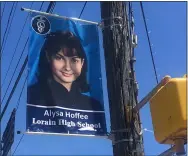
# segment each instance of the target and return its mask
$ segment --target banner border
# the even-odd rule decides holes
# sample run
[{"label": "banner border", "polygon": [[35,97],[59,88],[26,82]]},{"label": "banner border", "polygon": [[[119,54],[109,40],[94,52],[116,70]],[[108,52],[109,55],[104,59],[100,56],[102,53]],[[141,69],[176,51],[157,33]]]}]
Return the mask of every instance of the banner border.
[{"label": "banner border", "polygon": [[86,110],[76,109],[63,107],[57,106],[46,106],[38,105],[28,104],[25,106],[29,106],[43,108],[57,108],[65,110],[76,111],[82,112],[86,112],[99,113],[105,113],[105,111],[100,111],[90,110]]},{"label": "banner border", "polygon": [[92,137],[97,138],[95,137],[99,138],[102,138],[109,139],[108,135],[103,134],[105,135],[92,135],[80,134],[76,134],[62,133],[58,133],[44,132],[33,132],[25,131],[24,134],[30,134],[28,135],[32,134],[36,135],[34,134],[43,135],[54,135],[69,136],[73,136],[88,137]]}]

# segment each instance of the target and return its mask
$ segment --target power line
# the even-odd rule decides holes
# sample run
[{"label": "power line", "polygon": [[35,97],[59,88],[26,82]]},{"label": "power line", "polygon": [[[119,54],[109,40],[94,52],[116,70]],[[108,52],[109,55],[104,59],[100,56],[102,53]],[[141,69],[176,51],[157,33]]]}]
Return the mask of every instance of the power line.
[{"label": "power line", "polygon": [[[5,97],[9,87],[14,76],[16,70],[18,66],[24,51],[29,39],[29,37],[28,37],[23,50],[18,62],[15,69],[12,78],[11,76],[11,80],[6,91],[2,101],[2,103]],[[18,82],[20,78],[22,73],[23,73],[22,69],[24,69],[26,65],[28,60],[28,55],[25,60],[23,65],[22,66],[21,70],[16,81],[17,82],[17,80]],[[12,96],[13,95],[9,96],[8,100],[6,101],[8,101],[5,106],[2,113],[1,112],[0,120],[1,120],[4,114],[4,113],[6,110],[9,103],[9,98],[10,100]],[[11,92],[13,94],[14,91],[16,86],[17,86],[17,84],[16,82],[15,84]],[[42,2],[41,6],[44,4]],[[51,9],[49,8],[49,6],[47,10]],[[50,4],[53,3],[52,1]],[[39,8],[41,9],[42,7]]]},{"label": "power line", "polygon": [[28,59],[28,57],[26,57],[26,58],[23,65],[22,66],[22,67],[18,76],[12,90],[11,91],[11,92],[5,105],[2,112],[1,111],[0,119],[0,123],[2,119],[7,108],[10,101],[17,86],[17,84],[18,84],[22,74],[26,66]]},{"label": "power line", "polygon": [[12,23],[14,18],[17,6],[18,3],[17,2],[12,16],[12,17],[11,21],[9,25],[8,31],[6,37],[4,44],[2,46],[2,55],[5,48],[7,40],[8,37],[10,32]]},{"label": "power line", "polygon": [[1,20],[3,18],[4,8],[5,10],[6,0],[4,3],[3,9],[1,15]]},{"label": "power line", "polygon": [[20,101],[24,88],[27,81],[27,77],[29,76],[26,76],[24,83],[22,87],[22,89],[19,97],[17,102],[16,109],[16,111],[19,107]]},{"label": "power line", "polygon": [[[1,89],[5,83],[4,82],[6,79],[7,75],[9,71],[13,60],[14,60],[14,55],[15,57],[16,51],[18,46],[22,35],[26,24],[27,22],[27,20],[29,16],[29,14],[28,14],[25,20],[25,22],[22,28],[22,30],[20,34],[19,38],[14,51],[13,54],[13,55],[9,64],[8,69],[2,82]],[[34,2],[32,2],[30,8],[32,8]]]},{"label": "power line", "polygon": [[[40,10],[41,10],[43,6],[44,2],[44,0],[41,4],[39,11]],[[29,14],[28,13],[28,15],[29,15]]]},{"label": "power line", "polygon": [[[23,54],[25,50],[27,44],[29,40],[29,37],[28,37],[25,44],[20,57],[17,64],[12,76],[7,88],[3,98],[2,100],[2,104],[3,102],[9,88],[15,74],[17,68],[21,60]],[[42,2],[40,9],[42,8],[44,2]],[[26,60],[25,59],[25,61],[26,61]],[[27,65],[27,62],[26,63]],[[26,66],[26,65],[25,64],[25,66]],[[22,65],[22,67],[23,67],[23,66]],[[25,68],[25,67],[24,66],[24,68]],[[20,73],[19,72],[19,74],[20,74]],[[18,75],[18,77],[19,77],[19,76]],[[19,81],[19,80],[18,79],[18,81]],[[16,83],[16,85],[17,85],[17,84]]]},{"label": "power line", "polygon": [[24,133],[23,133],[15,149],[12,155],[13,156],[21,142],[24,136]]},{"label": "power line", "polygon": [[52,11],[52,13],[56,5],[56,2],[54,2],[53,5],[52,10],[51,8]]},{"label": "power line", "polygon": [[[19,97],[17,103],[16,110],[18,110],[20,102],[21,97],[25,86],[25,84],[27,81],[27,75],[24,82],[24,83],[22,87],[22,89]],[[12,155],[14,155],[14,154],[16,151],[22,140],[24,136],[24,133],[23,133],[14,151]]]},{"label": "power line", "polygon": [[[134,108],[137,103],[137,91],[135,75],[134,66],[134,61],[132,61],[134,58],[134,49],[132,45],[132,36],[134,33],[134,19],[132,7],[131,2],[125,2],[125,12],[127,15],[126,17],[125,15],[126,21],[127,30],[128,36],[127,43],[127,47],[129,50],[129,57],[131,61],[130,62],[130,67],[129,65],[131,72],[129,78],[130,79],[129,83],[130,83],[128,91],[131,98],[129,99],[129,103],[132,110]],[[141,132],[140,117],[139,115],[133,117],[133,113],[134,112],[130,113],[128,117],[130,121],[130,131],[131,133],[129,137],[133,138],[133,142],[131,146],[130,152],[135,151],[140,154],[144,152],[144,149],[142,145],[143,140],[142,135],[137,134],[138,128]],[[135,140],[139,140],[141,144],[140,143],[140,147],[138,147],[138,145]],[[140,152],[139,150],[138,152],[137,148],[141,148]],[[126,105],[125,106],[126,108]]]},{"label": "power line", "polygon": [[[28,37],[23,49],[21,55],[17,64],[16,63],[16,67],[14,71],[10,81],[9,82],[8,86],[3,97],[2,102],[2,104],[4,100],[9,88],[15,74],[17,68],[21,60],[22,56],[24,52],[29,39],[29,37]],[[19,74],[20,74],[20,73],[19,72]],[[18,75],[18,77],[19,77],[19,76]]]},{"label": "power line", "polygon": [[[25,84],[27,81],[26,82],[27,78],[27,75],[26,77],[22,87],[21,92],[19,96],[15,110],[16,112],[18,110],[20,102],[21,97],[25,86]],[[19,142],[18,144],[19,145],[23,137],[22,137]],[[10,134],[9,132],[8,136],[12,135]],[[17,149],[18,146],[15,148]]]},{"label": "power line", "polygon": [[[4,44],[6,32],[7,32],[9,23],[10,22],[10,18],[12,14],[12,13],[15,3],[19,3],[17,2],[13,2],[13,6],[12,4],[11,10],[9,14],[8,21],[6,27],[5,32],[3,36],[2,45]],[[3,53],[2,52],[2,46],[0,47],[1,53],[0,58],[1,58]]]},{"label": "power line", "polygon": [[[12,156],[13,156],[21,142],[24,136],[24,135],[23,133],[21,138],[20,138],[19,142],[16,147],[14,151]],[[47,11],[52,12],[54,11],[52,10],[48,7]],[[28,57],[26,58],[27,60],[26,63],[28,61]],[[84,9],[82,9],[82,13],[83,11]],[[20,96],[21,98],[21,94],[22,94],[21,92]],[[86,6],[84,4],[84,7],[83,8]],[[24,83],[25,85],[26,80]],[[55,3],[54,6],[55,8]],[[26,79],[27,81],[27,76]],[[23,92],[23,87],[22,90]],[[17,106],[19,106],[18,104]],[[85,4],[86,4],[86,3],[85,2]],[[50,5],[49,4],[49,6],[50,6]],[[52,6],[52,5],[51,4],[51,6]],[[54,8],[53,7],[53,9],[54,9]],[[80,15],[81,17],[81,14]]]},{"label": "power line", "polygon": [[[2,117],[3,117],[5,112],[7,108],[11,98],[14,92],[19,81],[21,77],[21,75],[22,75],[28,61],[28,56],[27,56],[24,62],[24,64],[23,64],[17,79],[12,90],[10,94],[3,110],[0,117],[0,123],[2,119]],[[22,140],[24,136],[24,134],[23,134],[20,140],[15,149],[13,155],[15,153]],[[51,11],[49,12],[53,12],[53,10],[51,10],[50,9],[49,6],[47,10],[49,10]],[[50,2],[50,4],[52,3],[54,2]],[[41,6],[40,9],[42,8]],[[18,104],[17,106],[19,106]],[[43,6],[43,3],[42,4]],[[27,42],[26,43],[27,45]]]},{"label": "power line", "polygon": [[80,18],[84,10],[87,3],[87,0],[84,4],[84,5],[78,18]]},{"label": "power line", "polygon": [[[1,87],[3,87],[3,86],[5,83],[4,82],[7,76],[9,69],[10,71],[10,66],[13,60],[15,53],[14,53],[12,59],[11,58],[11,63],[10,63],[7,71],[5,75],[5,78],[4,79]],[[14,52],[17,52],[16,51],[16,50],[18,46],[18,44],[21,38],[21,36],[23,32],[23,30],[25,26],[27,19],[29,15],[29,13],[24,24],[21,34],[19,38],[19,41],[17,43],[16,48]],[[9,87],[11,82],[14,75],[13,73],[13,75],[6,91],[6,94]],[[42,3],[39,10],[41,10],[44,3],[43,1]],[[19,64],[20,60],[20,58],[16,66],[16,69]],[[25,48],[24,49],[22,52],[21,56],[19,57],[22,57],[23,53],[24,52]],[[26,43],[27,41],[28,43],[29,38],[28,36]],[[54,9],[55,5],[55,3],[53,6]],[[48,6],[48,11],[50,9]],[[14,72],[14,74],[16,70],[15,68]],[[5,97],[4,95],[3,99],[4,101],[4,97]],[[50,2],[51,6],[52,6],[52,5]],[[25,45],[26,47],[26,44]]]},{"label": "power line", "polygon": [[46,12],[48,13],[52,13],[56,4],[56,2],[50,2]]},{"label": "power line", "polygon": [[6,27],[5,32],[3,36],[3,40],[2,44],[4,41],[5,35],[8,28],[8,27],[12,13],[12,12],[14,8],[15,3],[16,3],[18,2],[13,2],[9,15]]},{"label": "power line", "polygon": [[144,10],[142,3],[141,1],[140,3],[141,9],[144,22],[146,32],[149,45],[151,57],[152,58],[152,62],[155,74],[157,85],[158,83],[158,79],[155,65],[153,54],[150,41],[149,35],[148,31],[145,17]]}]

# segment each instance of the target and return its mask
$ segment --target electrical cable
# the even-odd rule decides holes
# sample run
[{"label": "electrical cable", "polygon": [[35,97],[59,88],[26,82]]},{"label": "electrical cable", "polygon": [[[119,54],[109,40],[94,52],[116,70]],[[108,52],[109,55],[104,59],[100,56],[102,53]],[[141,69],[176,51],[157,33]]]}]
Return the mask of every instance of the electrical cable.
[{"label": "electrical cable", "polygon": [[[10,95],[9,94],[9,99],[8,99],[3,111],[1,114],[1,117],[0,122],[5,112],[7,107],[8,107],[9,102],[14,92],[14,90],[15,90],[20,78],[21,78],[21,76],[24,70],[27,63],[27,58],[26,58],[23,66],[22,67],[22,68],[17,79]],[[27,79],[27,75],[24,83],[24,84],[22,88],[22,90],[17,103],[16,110],[18,109],[20,103],[20,99],[23,92],[24,87]],[[24,134],[23,134],[13,153],[13,155],[16,151],[22,140],[24,136]],[[40,8],[41,9],[44,2],[43,2]],[[28,40],[27,40],[25,45],[27,44]],[[31,6],[32,8],[33,3],[33,1]],[[27,22],[27,18],[28,18],[27,16],[26,20]],[[25,24],[24,25],[25,27]],[[25,47],[24,48],[25,50]]]},{"label": "electrical cable", "polygon": [[[12,76],[7,88],[2,100],[2,104],[9,88],[13,78],[15,74],[17,68],[21,60],[23,54],[25,50],[27,44],[29,40],[29,37],[28,37],[25,44],[20,57],[17,64]],[[41,9],[44,2],[42,2],[40,9]],[[26,59],[25,60],[26,62]],[[22,67],[23,67],[23,66],[22,65]],[[24,66],[24,68],[25,68],[25,67]],[[19,74],[20,74],[20,73],[19,72]],[[18,75],[18,77],[19,77],[19,76]],[[18,81],[19,81],[19,80],[18,79]]]},{"label": "electrical cable", "polygon": [[[133,127],[134,125],[134,130],[137,134],[137,137],[139,137],[141,143],[140,146],[140,151],[138,151],[142,153],[143,156],[144,154],[143,139],[143,137],[141,136],[143,132],[142,127],[142,123],[139,121],[141,121],[139,113],[138,115],[137,113],[135,117],[134,115],[135,115],[133,111],[132,110],[133,123],[134,123]],[[138,102],[138,98],[137,100],[138,93],[138,89],[136,79],[136,77],[134,73],[133,74],[132,76],[134,80],[133,87],[134,91],[133,89],[133,94],[135,101],[136,105]],[[130,17],[131,23],[131,31],[130,29],[131,34],[134,34],[134,20],[133,9],[132,4],[133,6],[132,2],[129,2]],[[134,48],[132,48],[132,58],[134,58]],[[132,72],[134,72],[133,64],[133,61],[131,64]]]},{"label": "electrical cable", "polygon": [[[131,2],[128,2],[129,12],[129,19],[127,19],[127,25],[129,28],[128,32],[129,34],[129,39],[128,44],[129,42],[130,56],[130,60],[132,60],[134,56],[134,48],[132,48],[132,36],[134,33],[134,23],[133,19],[132,7]],[[139,119],[135,120],[133,112],[130,112],[131,123],[130,124],[131,130],[133,141],[133,147],[131,155],[137,155],[138,153],[139,152],[140,154],[140,151],[137,150],[137,144],[136,140],[140,139],[138,134],[136,138],[135,131],[137,132],[137,128],[141,126],[137,123]],[[134,68],[133,63],[134,62],[130,61],[130,68],[131,70],[130,77],[132,80],[130,82],[130,86],[129,93],[131,97],[130,99],[131,109],[132,111],[136,103],[137,99],[137,97],[135,95],[135,83]],[[141,143],[139,147],[140,149],[141,147]]]},{"label": "electrical cable", "polygon": [[10,24],[9,25],[7,34],[5,40],[4,44],[2,46],[2,56],[6,45],[7,39],[9,35],[11,28],[12,24],[15,14],[17,6],[18,3],[17,2],[14,10],[13,13]]},{"label": "electrical cable", "polygon": [[4,11],[6,3],[6,0],[4,3],[3,9],[1,15],[1,20],[3,17]]},{"label": "electrical cable", "polygon": [[[52,2],[52,1],[49,4],[48,8],[47,8],[47,11],[46,11],[47,13],[52,13],[54,9],[56,2]],[[52,7],[53,7],[53,10]],[[54,7],[53,7],[54,6]]]},{"label": "electrical cable", "polygon": [[21,92],[17,102],[16,109],[16,111],[19,107],[20,101],[24,88],[27,81],[28,74],[25,79],[24,84],[23,84]]},{"label": "electrical cable", "polygon": [[26,66],[28,59],[28,57],[26,57],[26,58],[23,65],[22,66],[22,67],[19,74],[13,87],[7,101],[3,109],[3,110],[0,115],[0,123],[2,119],[7,108],[10,101],[17,86],[17,84],[18,84],[22,74]]},{"label": "electrical cable", "polygon": [[12,155],[13,156],[14,154],[17,150],[17,149],[21,142],[24,136],[24,133],[23,133],[15,149]]},{"label": "electrical cable", "polygon": [[[0,121],[1,121],[4,114],[7,108],[11,98],[14,92],[19,81],[21,77],[21,75],[22,75],[28,61],[28,56],[27,56],[24,62],[24,64],[23,64],[17,79],[11,92],[7,101],[7,103],[6,103],[2,113],[1,112]],[[24,136],[24,134],[23,134],[20,140],[15,149],[13,155],[15,153],[22,140]],[[26,41],[26,43],[25,46],[27,43]],[[53,3],[52,1],[51,3]],[[53,11],[52,9],[51,11]]]},{"label": "electrical cable", "polygon": [[[22,89],[18,99],[16,107],[16,112],[18,110],[20,102],[21,97],[23,93],[24,88],[27,81],[27,77],[29,76],[26,76],[24,83],[22,87]],[[14,155],[14,154],[16,151],[22,140],[24,136],[24,134],[23,132],[22,136],[19,141],[12,155]]]},{"label": "electrical cable", "polygon": [[150,41],[149,35],[147,27],[146,19],[145,18],[144,9],[141,1],[140,3],[141,9],[144,22],[146,32],[149,45],[151,57],[152,58],[152,62],[155,74],[157,85],[158,83],[158,79],[155,65],[153,54]]},{"label": "electrical cable", "polygon": [[[124,104],[124,112],[126,112],[125,121],[126,128],[130,131],[129,132],[124,134],[124,137],[129,140],[133,140],[133,142],[128,142],[127,145],[127,151],[129,151],[129,153],[127,154],[131,155],[134,148],[135,143],[134,142],[133,135],[133,131],[131,123],[131,115],[128,114],[130,109],[129,109],[133,103],[131,99],[130,98],[132,94],[131,95],[130,88],[129,90],[131,84],[125,84],[130,82],[124,82],[124,78],[129,79],[130,75],[131,74],[129,74],[125,76],[125,72],[128,73],[130,69],[129,65],[126,62],[126,57],[128,57],[128,55],[126,55],[126,52],[130,51],[131,54],[130,44],[129,39],[130,41],[130,35],[128,31],[125,31],[125,29],[129,29],[128,24],[127,10],[126,8],[127,4],[126,4],[127,2],[124,3],[125,8],[123,9],[124,15],[124,17],[122,14],[122,18],[125,20],[121,21],[124,23],[120,23],[125,27],[119,27],[121,28],[121,32],[118,32],[122,35],[119,37],[123,40],[119,42],[121,42],[125,44],[121,45],[122,47],[124,52],[122,52],[120,57],[122,58],[124,63],[123,64],[127,64],[125,66],[124,72],[120,72],[120,76],[121,78],[120,83],[123,88],[126,87],[128,87],[129,92],[127,94],[123,89],[121,94],[124,95],[128,94],[126,95],[129,97],[129,101],[125,100],[127,99],[122,99],[122,103]],[[123,62],[119,62],[119,68],[122,68],[122,63]],[[132,78],[131,81],[132,83]]]},{"label": "electrical cable", "polygon": [[[18,99],[16,107],[14,110],[17,111],[19,107],[20,101],[24,88],[27,81],[27,75],[26,77],[22,87],[21,92]],[[7,137],[12,137],[9,135],[12,135],[10,132]]]},{"label": "electrical cable", "polygon": [[22,57],[25,50],[27,44],[29,40],[29,37],[28,37],[23,49],[20,57],[19,56],[18,64],[17,62],[16,67],[10,80],[7,88],[3,97],[2,102],[1,100],[2,104],[4,100],[9,88],[14,76],[16,72],[16,68],[17,69]]},{"label": "electrical cable", "polygon": [[[22,31],[21,32],[18,40],[14,51],[13,54],[13,55],[9,64],[8,69],[2,82],[1,89],[5,83],[3,82],[6,80],[8,72],[9,72],[12,62],[14,59],[14,57],[16,53],[20,40],[24,30],[25,26],[27,22],[27,20],[29,16],[29,14],[28,14],[25,20],[25,22],[22,28]],[[32,2],[30,8],[32,8],[34,2]]]},{"label": "electrical cable", "polygon": [[[14,151],[12,155],[13,156],[21,142],[24,136],[24,134],[22,134],[22,136]],[[53,10],[50,10],[48,6],[48,9],[46,10],[49,10],[51,12],[53,12]],[[26,58],[27,60],[26,63],[28,61],[28,57]],[[24,84],[26,82],[25,80]],[[27,81],[27,76],[26,79]],[[23,87],[22,90],[23,92]],[[51,6],[52,6],[52,5],[51,4]],[[82,12],[83,12],[83,11],[82,10]],[[21,96],[20,95],[20,97],[21,97]],[[19,106],[19,105],[18,104],[18,106]],[[0,120],[1,120],[1,119],[0,118]]]},{"label": "electrical cable", "polygon": [[[44,2],[44,0],[41,4],[41,5],[39,9],[39,10],[43,10],[42,9]],[[28,13],[28,15],[29,15],[29,14]]]},{"label": "electrical cable", "polygon": [[[137,102],[137,97],[135,83],[136,82],[135,78],[134,69],[134,61],[131,61],[134,57],[134,49],[132,46],[132,34],[134,34],[134,20],[132,6],[131,2],[128,2],[128,9],[127,7],[128,12],[126,11],[127,14],[126,19],[127,22],[126,23],[128,35],[128,44],[127,49],[128,47],[130,51],[129,58],[130,56],[130,71],[131,69],[130,78],[130,85],[129,83],[130,88],[128,89],[129,91],[130,99],[129,103],[132,111],[134,107]],[[142,138],[140,135],[141,132],[142,134],[142,131],[140,123],[139,124],[140,118],[138,114],[138,116],[134,116],[133,112],[134,111],[130,112],[129,119],[131,122],[130,121],[131,136],[133,140],[132,149],[128,150],[133,153],[130,154],[135,154],[142,153],[144,152],[142,142]],[[136,140],[140,140],[141,142],[141,143],[138,148]]]},{"label": "electrical cable", "polygon": [[[0,44],[3,45],[4,43],[5,37],[8,27],[10,20],[10,16],[11,18],[12,13],[15,3],[19,3],[17,2],[13,2],[13,4],[11,8],[11,11],[10,11],[7,23],[4,35],[3,36],[2,44]],[[3,53],[2,52],[2,46],[0,48],[1,53],[0,56],[1,59]]]},{"label": "electrical cable", "polygon": [[[11,92],[5,105],[5,107],[4,107],[2,112],[0,116],[0,123],[1,121],[3,116],[7,108],[10,101],[10,99],[11,99],[15,89],[16,89],[16,87],[20,79],[24,69],[25,69],[28,59],[28,55],[25,60],[23,65],[22,66],[22,67],[18,76]],[[11,78],[11,80],[6,91],[2,101],[2,103],[5,97],[9,87],[16,71],[18,65],[20,61],[24,51],[29,39],[29,37],[28,37],[24,47],[21,55],[15,69],[13,74]],[[42,4],[43,6],[43,3]]]},{"label": "electrical cable", "polygon": [[49,13],[52,13],[55,7],[56,3],[55,1],[53,4],[52,2],[50,9],[49,8]]},{"label": "electrical cable", "polygon": [[13,2],[9,15],[8,19],[7,24],[4,35],[3,36],[3,41],[4,43],[4,39],[6,32],[7,31],[10,20],[12,13],[12,12],[14,8],[15,3],[16,3],[18,2]]},{"label": "electrical cable", "polygon": [[84,4],[84,5],[78,18],[80,18],[81,17],[84,10],[87,3],[87,0]]},{"label": "electrical cable", "polygon": [[[27,61],[27,56],[22,67],[19,74],[17,79],[11,92],[6,103],[4,108],[1,114],[0,119],[0,123],[1,121],[3,116],[7,108],[13,94],[20,79],[25,67],[26,67]],[[16,150],[19,145],[23,137],[22,135],[22,138],[21,138],[19,143],[16,148]],[[27,45],[27,42],[26,43]]]}]

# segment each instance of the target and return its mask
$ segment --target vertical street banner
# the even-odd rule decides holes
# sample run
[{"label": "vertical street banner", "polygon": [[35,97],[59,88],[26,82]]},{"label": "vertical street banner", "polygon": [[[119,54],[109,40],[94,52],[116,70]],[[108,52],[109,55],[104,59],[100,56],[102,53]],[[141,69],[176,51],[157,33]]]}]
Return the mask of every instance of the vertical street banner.
[{"label": "vertical street banner", "polygon": [[105,136],[107,132],[106,129],[102,84],[100,59],[99,42],[98,29],[96,25],[82,23],[75,21],[56,17],[37,14],[31,14],[30,33],[28,63],[28,70],[29,72],[27,88],[27,115],[26,131],[29,133],[41,133],[71,135]]}]

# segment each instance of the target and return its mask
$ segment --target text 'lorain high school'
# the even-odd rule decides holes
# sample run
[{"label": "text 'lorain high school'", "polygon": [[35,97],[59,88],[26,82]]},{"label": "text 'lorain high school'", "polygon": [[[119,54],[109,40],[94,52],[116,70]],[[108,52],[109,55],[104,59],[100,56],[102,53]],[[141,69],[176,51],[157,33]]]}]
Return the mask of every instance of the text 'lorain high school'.
[{"label": "text 'lorain high school'", "polygon": [[101,124],[100,123],[94,124],[90,124],[86,122],[79,122],[81,121],[76,122],[76,123],[72,121],[68,121],[64,119],[59,119],[56,123],[56,121],[50,119],[46,120],[37,120],[36,118],[32,118],[32,124],[45,125],[64,125],[62,126],[66,125],[68,127],[77,127],[75,126],[82,128],[88,127],[97,128],[101,128]]}]

